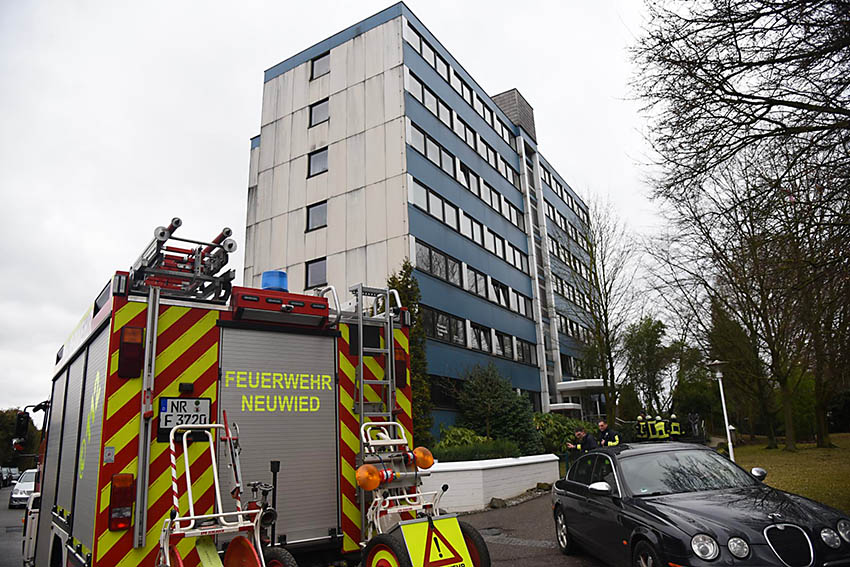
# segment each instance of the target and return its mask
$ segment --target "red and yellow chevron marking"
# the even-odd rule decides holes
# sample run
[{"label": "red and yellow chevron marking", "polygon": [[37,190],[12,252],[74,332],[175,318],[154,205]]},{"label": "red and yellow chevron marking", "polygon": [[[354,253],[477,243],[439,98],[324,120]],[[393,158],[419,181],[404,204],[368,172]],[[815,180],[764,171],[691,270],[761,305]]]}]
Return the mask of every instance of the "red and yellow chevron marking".
[{"label": "red and yellow chevron marking", "polygon": [[[109,372],[106,387],[101,456],[102,463],[103,447],[115,447],[114,463],[103,465],[98,480],[97,511],[95,526],[94,563],[95,567],[154,566],[162,525],[172,506],[170,461],[167,443],[156,442],[156,434],[160,397],[180,397],[179,384],[184,381],[194,384],[194,392],[185,397],[210,397],[213,419],[217,414],[218,345],[220,333],[217,327],[218,311],[174,306],[161,306],[159,310],[156,362],[156,375],[154,381],[154,412],[150,457],[146,544],[144,548],[132,549],[132,529],[113,532],[108,530],[108,510],[110,494],[110,481],[113,474],[127,472],[137,475],[138,434],[140,423],[141,379],[122,379],[116,375],[120,329],[126,325],[145,327],[148,305],[116,297],[111,331]],[[195,443],[189,447],[189,459],[196,513],[210,513],[214,504],[214,490],[208,443]],[[192,539],[186,539],[177,545],[187,567],[199,565],[199,558]],[[178,486],[185,487],[185,471],[182,449],[178,448]],[[180,489],[180,514],[186,513],[188,506],[185,490]]]},{"label": "red and yellow chevron marking", "polygon": [[[340,323],[340,337],[338,343],[339,379],[340,449],[340,476],[343,543],[342,552],[347,553],[358,551],[361,534],[361,517],[356,479],[356,459],[360,450],[359,421],[354,409],[357,396],[356,381],[357,356],[350,353],[349,325]],[[396,403],[402,410],[397,419],[405,430],[408,440],[412,444],[411,390],[408,359],[406,387],[396,389]],[[363,358],[365,379],[383,380],[385,373],[383,356]],[[395,350],[401,350],[409,358],[408,329],[394,329]],[[381,397],[377,386],[366,384],[364,388],[365,400],[375,402],[380,401]]]}]

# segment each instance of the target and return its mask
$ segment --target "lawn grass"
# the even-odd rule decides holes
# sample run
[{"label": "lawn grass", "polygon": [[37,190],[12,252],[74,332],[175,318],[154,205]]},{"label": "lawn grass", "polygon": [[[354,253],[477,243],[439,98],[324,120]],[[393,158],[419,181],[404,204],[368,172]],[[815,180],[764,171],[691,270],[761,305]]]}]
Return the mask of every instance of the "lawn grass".
[{"label": "lawn grass", "polygon": [[758,465],[768,471],[767,484],[776,488],[801,495],[850,513],[850,434],[831,434],[831,442],[838,447],[830,449],[819,449],[813,444],[798,444],[797,452],[788,452],[781,449],[766,450],[766,444],[742,445],[735,447],[735,455],[737,463],[747,470]]}]

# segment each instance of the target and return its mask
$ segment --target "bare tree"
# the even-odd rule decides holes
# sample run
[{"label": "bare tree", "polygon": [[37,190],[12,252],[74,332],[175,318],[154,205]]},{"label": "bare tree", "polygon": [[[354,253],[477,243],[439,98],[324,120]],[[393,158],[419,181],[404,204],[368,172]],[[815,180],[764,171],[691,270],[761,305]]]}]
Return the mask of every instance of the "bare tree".
[{"label": "bare tree", "polygon": [[[797,163],[810,163],[822,168],[847,168],[850,137],[850,3],[846,0],[703,0],[685,3],[672,0],[647,1],[649,25],[633,52],[638,69],[634,86],[653,117],[650,137],[659,155],[663,174],[656,193],[667,199],[679,199],[699,190],[706,177],[745,149],[762,151],[794,141],[797,152],[789,167]],[[789,171],[780,171],[777,178],[786,179]]]}]

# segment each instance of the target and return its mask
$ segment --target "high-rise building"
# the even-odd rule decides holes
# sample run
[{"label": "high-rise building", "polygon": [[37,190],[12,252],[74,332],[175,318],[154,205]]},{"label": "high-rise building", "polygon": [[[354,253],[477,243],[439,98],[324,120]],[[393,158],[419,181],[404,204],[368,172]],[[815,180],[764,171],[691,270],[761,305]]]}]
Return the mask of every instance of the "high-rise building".
[{"label": "high-rise building", "polygon": [[258,286],[263,270],[286,270],[292,292],[332,284],[345,296],[349,287],[358,283],[380,287],[410,257],[422,294],[422,309],[435,410],[435,426],[453,421],[456,411],[453,393],[456,380],[472,365],[493,363],[518,391],[528,394],[537,409],[588,417],[601,412],[601,380],[582,377],[582,342],[587,330],[588,255],[584,241],[588,208],[539,150],[533,108],[516,89],[490,97],[404,3],[398,3],[275,65],[265,72],[260,135],[251,140],[244,283]]}]

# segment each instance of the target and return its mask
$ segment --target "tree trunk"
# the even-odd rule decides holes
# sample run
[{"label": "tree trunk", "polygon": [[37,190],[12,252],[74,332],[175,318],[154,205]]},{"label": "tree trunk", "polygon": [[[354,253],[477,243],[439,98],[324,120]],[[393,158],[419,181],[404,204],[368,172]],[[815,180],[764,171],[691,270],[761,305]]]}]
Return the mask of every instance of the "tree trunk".
[{"label": "tree trunk", "polygon": [[785,425],[785,451],[796,451],[796,440],[793,417],[793,389],[791,386],[789,376],[781,385],[781,390],[783,402],[783,409]]},{"label": "tree trunk", "polygon": [[615,374],[613,355],[610,349],[606,349],[606,374],[607,378],[605,386],[606,396],[606,405],[607,421],[613,426],[616,422],[617,410],[616,406],[617,400],[614,378]]},{"label": "tree trunk", "polygon": [[826,375],[828,371],[828,365],[819,322],[813,325],[814,360],[814,381],[816,432],[817,448],[828,448],[832,447],[829,436],[827,416],[827,402],[829,395],[827,385],[830,377]]}]

